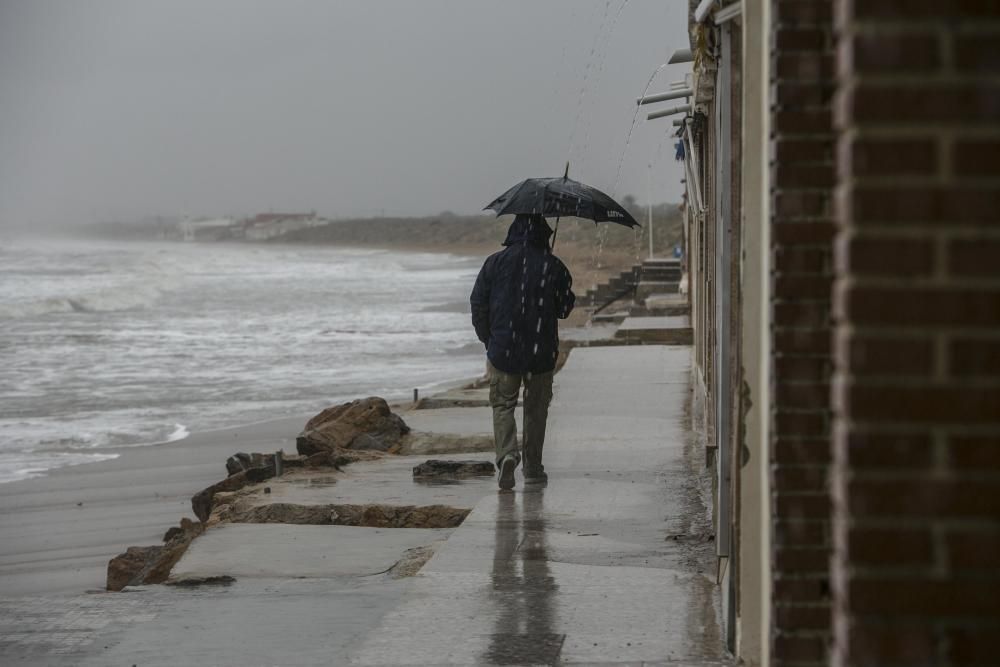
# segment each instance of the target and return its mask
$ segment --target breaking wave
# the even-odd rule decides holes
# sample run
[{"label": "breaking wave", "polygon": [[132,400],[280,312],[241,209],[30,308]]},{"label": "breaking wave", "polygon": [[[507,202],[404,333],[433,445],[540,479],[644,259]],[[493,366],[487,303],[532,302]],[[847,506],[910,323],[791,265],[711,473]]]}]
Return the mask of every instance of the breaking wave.
[{"label": "breaking wave", "polygon": [[151,307],[163,295],[161,289],[153,286],[124,286],[117,288],[111,288],[87,294],[63,297],[52,297],[32,302],[0,304],[0,318],[14,319],[62,313],[96,313],[135,310]]},{"label": "breaking wave", "polygon": [[0,464],[0,484],[43,476],[51,469],[115,459],[120,454],[96,453],[61,453],[25,452],[20,454],[8,455]]},{"label": "breaking wave", "polygon": [[190,436],[190,432],[185,425],[179,423],[174,425],[175,427],[173,432],[168,436],[164,442],[174,442],[185,439]]}]

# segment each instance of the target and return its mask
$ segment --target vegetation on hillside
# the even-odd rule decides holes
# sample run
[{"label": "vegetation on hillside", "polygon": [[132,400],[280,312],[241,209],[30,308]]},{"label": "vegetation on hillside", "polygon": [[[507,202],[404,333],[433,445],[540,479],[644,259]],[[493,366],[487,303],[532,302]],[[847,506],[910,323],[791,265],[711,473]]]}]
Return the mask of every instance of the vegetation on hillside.
[{"label": "vegetation on hillside", "polygon": [[[324,224],[287,233],[270,239],[267,243],[300,243],[371,247],[478,255],[486,255],[499,249],[512,216],[497,218],[492,214],[460,215],[444,211],[437,215],[421,217],[381,217],[332,220]],[[567,265],[574,276],[576,286],[584,290],[601,282],[647,257],[649,253],[647,211],[636,203],[633,197],[627,196],[620,201],[644,227],[632,230],[616,224],[569,218],[559,220],[555,252]],[[178,238],[177,221],[160,218],[131,223],[105,223],[86,226],[84,231],[89,235],[133,240]],[[670,255],[675,244],[682,243],[682,217],[676,204],[657,204],[652,209],[655,255]]]},{"label": "vegetation on hillside", "polygon": [[[492,215],[457,215],[446,212],[439,215],[415,218],[370,218],[333,221],[325,225],[296,231],[277,238],[272,242],[303,242],[321,244],[350,245],[487,255],[499,249],[512,218],[508,215],[498,219]],[[633,230],[619,225],[572,218],[560,219],[554,251],[566,263],[572,274],[578,291],[583,291],[629,268],[648,256],[648,228],[646,211],[640,209],[631,197],[625,197],[622,204],[645,226]],[[682,218],[676,204],[660,204],[653,207],[654,253],[658,256],[671,255],[674,245],[682,242]]]}]

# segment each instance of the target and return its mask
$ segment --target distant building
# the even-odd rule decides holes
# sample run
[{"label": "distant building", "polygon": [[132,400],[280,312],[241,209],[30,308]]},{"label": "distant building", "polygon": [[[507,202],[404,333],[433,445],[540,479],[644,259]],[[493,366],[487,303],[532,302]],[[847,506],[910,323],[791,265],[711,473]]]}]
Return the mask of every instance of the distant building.
[{"label": "distant building", "polygon": [[197,219],[185,218],[178,223],[178,230],[183,241],[218,241],[235,237],[236,221],[231,218],[201,218]]},{"label": "distant building", "polygon": [[250,241],[263,241],[278,237],[291,232],[326,223],[326,221],[316,215],[315,210],[308,213],[272,213],[260,214],[242,221],[241,226],[242,237]]}]

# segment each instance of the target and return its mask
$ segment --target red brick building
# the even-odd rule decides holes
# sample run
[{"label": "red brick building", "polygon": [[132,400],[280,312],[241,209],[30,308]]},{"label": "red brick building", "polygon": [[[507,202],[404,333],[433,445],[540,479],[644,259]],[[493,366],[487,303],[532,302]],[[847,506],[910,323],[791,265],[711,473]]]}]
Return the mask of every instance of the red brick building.
[{"label": "red brick building", "polygon": [[690,109],[680,129],[686,150],[688,267],[695,338],[695,385],[717,475],[717,542],[729,646],[749,665],[1000,665],[989,639],[1000,634],[1000,1],[852,0],[691,1],[690,10],[693,80]]}]

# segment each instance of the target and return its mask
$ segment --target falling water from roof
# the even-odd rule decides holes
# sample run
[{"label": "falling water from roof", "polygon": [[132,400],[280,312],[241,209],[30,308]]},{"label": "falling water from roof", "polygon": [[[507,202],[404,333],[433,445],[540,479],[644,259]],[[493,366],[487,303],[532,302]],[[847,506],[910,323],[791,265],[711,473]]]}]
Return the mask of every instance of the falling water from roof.
[{"label": "falling water from roof", "polygon": [[[612,198],[617,197],[617,190],[620,184],[623,165],[630,144],[631,138],[637,123],[641,107],[637,104],[620,156],[616,174],[615,182],[610,194]],[[608,234],[607,225],[598,231],[598,247],[594,257],[594,264],[596,268],[601,268],[601,259]],[[653,71],[646,84],[640,97],[645,97],[656,77],[669,63],[662,63]]]},{"label": "falling water from roof", "polygon": [[[625,143],[621,152],[617,169],[615,183],[610,195],[615,198],[620,183],[623,164],[630,144],[631,137],[637,124],[638,117],[642,107],[637,104],[630,127],[626,136]],[[656,77],[669,63],[663,63],[656,68],[648,80],[640,97],[645,97]]]},{"label": "falling water from roof", "polygon": [[567,149],[567,163],[572,161],[577,131],[580,123],[584,102],[589,85],[590,75],[593,65],[601,36],[610,11],[611,0],[606,0],[604,7],[600,25],[595,35],[588,54],[580,90],[578,95],[576,111]]},{"label": "falling water from roof", "polygon": [[[611,22],[607,37],[604,41],[604,48],[600,56],[596,75],[594,85],[595,90],[599,89],[605,68],[610,47],[611,40],[620,17],[629,0],[623,0],[623,1]],[[582,153],[586,156],[589,149],[589,145],[592,126],[593,113],[586,120],[586,129]]]}]

